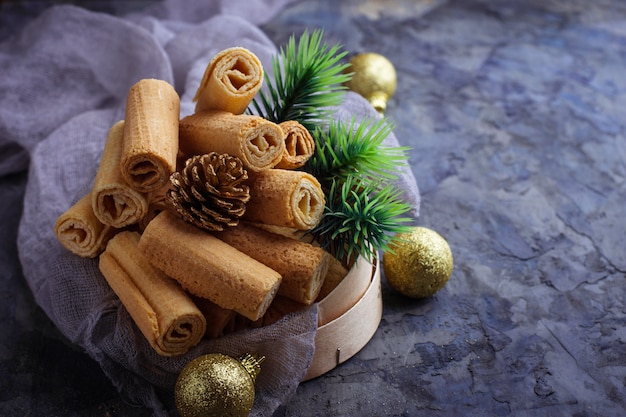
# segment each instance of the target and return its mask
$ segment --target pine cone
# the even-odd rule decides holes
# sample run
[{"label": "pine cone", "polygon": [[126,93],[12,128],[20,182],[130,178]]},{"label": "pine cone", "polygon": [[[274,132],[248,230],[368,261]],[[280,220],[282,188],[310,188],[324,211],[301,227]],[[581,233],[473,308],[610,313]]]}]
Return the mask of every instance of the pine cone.
[{"label": "pine cone", "polygon": [[250,198],[248,186],[244,184],[248,177],[240,159],[229,155],[212,152],[204,155],[198,155],[191,157],[186,161],[183,169],[172,174],[170,178],[173,188],[168,191],[167,195],[170,203],[184,220],[206,230],[213,231],[223,231],[225,226],[237,226],[240,217],[244,214],[246,204]]}]

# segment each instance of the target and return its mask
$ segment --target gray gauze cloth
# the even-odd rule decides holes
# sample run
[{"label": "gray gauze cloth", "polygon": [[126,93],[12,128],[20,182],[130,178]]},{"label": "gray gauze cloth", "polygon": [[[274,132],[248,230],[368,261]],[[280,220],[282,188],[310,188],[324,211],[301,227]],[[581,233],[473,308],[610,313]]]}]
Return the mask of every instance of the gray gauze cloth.
[{"label": "gray gauze cloth", "polygon": [[[71,254],[58,243],[53,230],[56,219],[91,188],[108,131],[115,122],[123,118],[127,92],[134,83],[143,78],[157,78],[170,82],[181,96],[181,118],[193,111],[192,98],[210,59],[220,50],[233,46],[242,46],[255,53],[266,68],[271,68],[271,58],[277,54],[277,48],[257,26],[277,12],[289,0],[256,2],[226,0],[220,1],[164,1],[141,14],[117,17],[70,6],[57,6],[50,8],[18,34],[0,45],[0,175],[30,169],[17,241],[23,272],[37,302],[62,333],[96,360],[123,396],[130,402],[152,409],[155,416],[174,415],[173,393],[177,375],[190,360],[206,353],[219,352],[234,356],[256,352],[267,356],[256,384],[256,395],[252,416],[269,416],[293,395],[312,360],[317,322],[317,305],[287,316],[273,325],[202,342],[184,355],[170,358],[160,356],[151,348],[101,274],[96,259],[84,259]],[[375,112],[363,98],[349,92],[337,112],[338,117],[375,116]],[[418,216],[419,194],[414,177],[408,167],[399,181]],[[387,145],[398,146],[397,139],[392,135],[387,138]]]}]

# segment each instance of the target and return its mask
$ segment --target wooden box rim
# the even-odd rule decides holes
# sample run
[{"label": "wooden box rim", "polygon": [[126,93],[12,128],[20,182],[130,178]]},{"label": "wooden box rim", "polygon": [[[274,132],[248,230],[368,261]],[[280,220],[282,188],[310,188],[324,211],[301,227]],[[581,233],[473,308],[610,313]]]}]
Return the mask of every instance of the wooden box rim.
[{"label": "wooden box rim", "polygon": [[381,321],[383,307],[382,302],[380,265],[378,257],[371,263],[361,256],[344,279],[329,295],[319,302],[318,308],[319,314],[319,323],[315,338],[315,349],[313,359],[302,381],[306,381],[315,378],[328,372],[352,357],[362,349],[374,335]]}]

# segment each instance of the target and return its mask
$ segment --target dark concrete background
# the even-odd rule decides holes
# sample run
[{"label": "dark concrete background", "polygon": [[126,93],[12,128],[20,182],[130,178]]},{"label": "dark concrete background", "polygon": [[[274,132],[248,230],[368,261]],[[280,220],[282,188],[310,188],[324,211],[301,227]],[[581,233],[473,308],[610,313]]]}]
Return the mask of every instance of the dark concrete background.
[{"label": "dark concrete background", "polygon": [[[360,353],[328,374],[300,386],[294,397],[275,416],[620,416],[626,414],[626,252],[623,208],[626,198],[626,3],[616,0],[587,1],[579,0],[352,1],[306,1],[295,3],[263,28],[278,45],[307,28],[325,27],[327,41],[340,43],[351,53],[371,51],[384,54],[396,65],[399,90],[389,103],[387,116],[396,122],[396,134],[403,145],[412,146],[410,161],[423,195],[419,224],[436,230],[448,240],[455,258],[455,269],[447,286],[428,300],[412,300],[395,293],[383,282],[384,317],[374,338]],[[124,403],[94,362],[66,342],[35,305],[19,270],[1,271],[0,290],[0,416],[145,416],[149,413]],[[25,175],[0,178],[0,236],[4,242],[14,241]],[[15,247],[4,245],[0,257],[16,257]]]}]

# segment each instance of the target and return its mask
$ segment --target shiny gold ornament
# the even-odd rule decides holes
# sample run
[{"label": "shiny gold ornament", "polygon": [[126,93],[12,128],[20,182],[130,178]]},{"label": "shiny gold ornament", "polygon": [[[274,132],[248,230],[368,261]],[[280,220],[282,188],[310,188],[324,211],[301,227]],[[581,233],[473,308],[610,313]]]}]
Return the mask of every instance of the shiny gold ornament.
[{"label": "shiny gold ornament", "polygon": [[386,57],[376,53],[369,52],[356,55],[350,60],[350,65],[345,71],[353,73],[352,79],[345,84],[351,90],[365,97],[380,114],[385,113],[387,106],[387,102],[395,93],[397,86],[397,79],[395,67]]},{"label": "shiny gold ornament", "polygon": [[402,294],[415,298],[429,297],[442,288],[448,281],[453,269],[453,257],[450,247],[444,238],[434,231],[424,227],[414,227],[408,232],[396,235],[397,239],[389,245],[392,250],[383,254],[383,267],[386,278],[391,287]]},{"label": "shiny gold ornament", "polygon": [[175,398],[177,410],[182,417],[245,417],[249,415],[254,402],[255,389],[254,385],[256,378],[260,371],[260,363],[266,358],[262,356],[246,354],[238,358],[234,358],[223,354],[215,353],[201,356],[188,363],[178,377],[175,387]]}]

